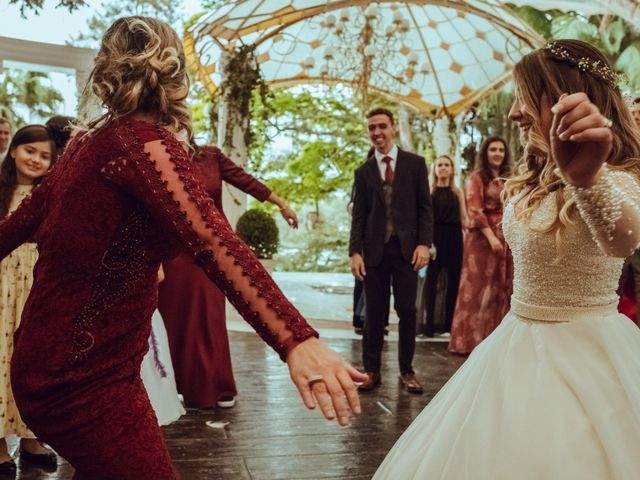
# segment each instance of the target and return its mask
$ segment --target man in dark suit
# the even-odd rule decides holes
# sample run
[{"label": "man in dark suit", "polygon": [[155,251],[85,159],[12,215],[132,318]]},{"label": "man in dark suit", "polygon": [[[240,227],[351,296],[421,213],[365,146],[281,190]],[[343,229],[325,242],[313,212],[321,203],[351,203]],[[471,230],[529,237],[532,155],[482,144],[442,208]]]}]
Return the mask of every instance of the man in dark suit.
[{"label": "man in dark suit", "polygon": [[391,285],[395,301],[394,305],[399,317],[399,354],[400,376],[408,392],[421,393],[423,389],[413,373],[412,362],[415,348],[417,271],[428,263],[433,227],[433,214],[425,158],[399,149],[394,143],[395,129],[393,114],[388,109],[378,108],[367,113],[367,128],[374,150],[365,163],[356,169],[354,176],[354,194],[349,252],[352,272],[357,279],[364,281],[366,300],[366,319],[363,336],[363,363],[369,379],[358,388],[362,390],[371,390],[381,383],[381,356],[385,324],[387,319]]}]

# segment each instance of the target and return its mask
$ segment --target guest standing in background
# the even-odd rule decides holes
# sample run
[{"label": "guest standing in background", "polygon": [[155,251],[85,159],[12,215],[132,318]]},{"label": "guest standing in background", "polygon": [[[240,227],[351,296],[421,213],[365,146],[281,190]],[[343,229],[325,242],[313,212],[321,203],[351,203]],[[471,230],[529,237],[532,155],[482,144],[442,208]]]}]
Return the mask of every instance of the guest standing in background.
[{"label": "guest standing in background", "polygon": [[442,155],[436,159],[432,167],[430,181],[434,215],[434,234],[435,258],[431,260],[426,274],[425,288],[421,293],[424,297],[426,316],[424,323],[418,331],[432,338],[436,334],[450,334],[460,279],[463,254],[463,241],[462,228],[468,225],[464,194],[455,184],[455,169],[453,157]]},{"label": "guest standing in background", "polygon": [[[25,243],[0,262],[0,370],[2,374],[0,381],[0,474],[15,474],[16,466],[7,449],[6,436],[13,434],[20,437],[20,458],[36,465],[53,468],[57,463],[56,454],[41,444],[24,423],[16,406],[10,382],[10,362],[13,350],[13,342],[14,334],[19,325],[25,304],[33,283],[33,269],[38,256],[36,243]],[[55,157],[55,146],[48,130],[42,125],[29,125],[18,130],[8,148],[6,157],[0,169],[0,220],[12,213],[48,171]]]},{"label": "guest standing in background", "polygon": [[[353,301],[353,313],[352,324],[355,334],[362,335],[365,321],[365,311],[366,309],[365,305],[366,299],[364,292],[364,283],[356,278],[354,278]],[[347,210],[350,216],[352,215],[354,197],[355,195],[355,185],[352,185],[351,195],[349,203],[347,205]]]},{"label": "guest standing in background", "polygon": [[475,169],[467,180],[466,191],[466,200],[469,219],[469,229],[464,241],[464,253],[460,285],[453,319],[449,351],[461,354],[468,354],[495,329],[509,309],[512,290],[513,264],[510,251],[505,241],[501,226],[503,211],[501,196],[505,178],[509,176],[511,167],[510,156],[506,143],[501,137],[491,136],[484,140],[477,155]]},{"label": "guest standing in background", "polygon": [[[233,374],[225,311],[225,296],[188,254],[182,254],[174,259],[163,263],[165,280],[160,283],[158,307],[166,326],[177,387],[183,398],[186,407],[191,408],[233,407],[237,391]],[[250,175],[228,158],[217,147],[197,147],[193,160],[196,177],[213,200],[218,211],[222,213],[222,181],[226,182],[261,201],[268,201],[278,206],[283,217],[291,227],[297,228],[298,222],[295,212],[279,197],[266,186]]]},{"label": "guest standing in background", "polygon": [[[640,326],[640,250],[636,250],[631,256],[626,259],[622,271],[619,290],[620,298],[619,311],[633,320],[636,324]],[[640,131],[640,97],[634,99],[630,110],[636,126]]]},{"label": "guest standing in background", "polygon": [[48,129],[56,147],[56,155],[60,156],[64,150],[64,149],[74,134],[74,130],[79,131],[78,127],[79,121],[75,117],[60,115],[55,115],[48,119],[45,125]]},{"label": "guest standing in background", "polygon": [[0,164],[6,155],[9,145],[11,141],[12,131],[12,124],[8,119],[0,117]]},{"label": "guest standing in background", "polygon": [[394,305],[399,318],[399,357],[400,379],[408,392],[421,393],[423,389],[414,372],[412,364],[415,349],[416,315],[417,271],[428,263],[432,239],[433,217],[427,170],[424,158],[398,148],[395,144],[395,126],[393,114],[385,108],[376,108],[367,113],[368,135],[375,150],[365,163],[356,169],[354,175],[355,193],[350,236],[349,253],[351,260],[351,270],[356,279],[364,282],[366,301],[366,318],[363,335],[363,363],[369,378],[359,386],[359,390],[374,390],[381,382],[381,359],[390,298],[390,290],[393,285]]}]

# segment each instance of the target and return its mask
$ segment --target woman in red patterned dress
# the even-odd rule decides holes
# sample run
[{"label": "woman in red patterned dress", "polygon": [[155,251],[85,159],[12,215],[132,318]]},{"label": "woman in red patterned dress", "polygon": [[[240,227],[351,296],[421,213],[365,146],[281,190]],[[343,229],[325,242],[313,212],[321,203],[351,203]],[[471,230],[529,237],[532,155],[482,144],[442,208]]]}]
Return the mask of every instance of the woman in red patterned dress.
[{"label": "woman in red patterned dress", "polygon": [[[166,278],[159,286],[158,308],[166,326],[178,390],[182,395],[186,408],[233,407],[237,393],[233,374],[226,320],[224,295],[186,253],[175,258],[163,263]],[[216,208],[222,215],[222,181],[226,182],[261,201],[268,201],[277,205],[288,224],[297,229],[297,215],[274,193],[265,185],[250,175],[223,154],[217,147],[197,147],[193,160],[195,175],[207,193],[213,200]]]},{"label": "woman in red patterned dress", "polygon": [[157,274],[160,263],[182,251],[187,251],[267,343],[271,345],[289,365],[292,378],[309,409],[319,405],[324,415],[346,423],[350,414],[360,409],[354,382],[367,379],[317,340],[317,334],[283,295],[249,249],[237,238],[197,181],[185,145],[192,132],[186,102],[188,86],[180,40],[168,24],[145,17],[130,17],[117,20],[106,32],[89,82],[108,112],[91,124],[88,133],[74,139],[50,174],[0,226],[0,259],[35,234],[40,254],[34,273],[34,283],[15,340],[11,371],[15,400],[25,421],[32,431],[71,463],[79,480],[172,480],[176,477],[163,438],[140,377],[140,363],[147,349],[151,316],[157,301]]},{"label": "woman in red patterned dress", "polygon": [[467,180],[466,191],[466,200],[469,219],[469,228],[464,240],[462,273],[452,326],[449,351],[461,354],[468,354],[495,329],[508,310],[512,291],[513,265],[511,254],[502,233],[502,202],[500,197],[503,187],[503,179],[510,174],[510,156],[505,140],[497,136],[485,138],[482,144],[476,160],[476,167]]}]

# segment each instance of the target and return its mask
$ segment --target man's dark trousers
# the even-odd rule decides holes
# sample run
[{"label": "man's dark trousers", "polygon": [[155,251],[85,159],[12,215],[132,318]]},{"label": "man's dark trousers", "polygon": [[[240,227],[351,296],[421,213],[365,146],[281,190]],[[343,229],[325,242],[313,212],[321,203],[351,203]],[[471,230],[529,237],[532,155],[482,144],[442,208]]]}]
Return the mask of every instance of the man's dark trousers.
[{"label": "man's dark trousers", "polygon": [[397,236],[393,236],[385,246],[381,262],[374,267],[366,267],[366,275],[364,281],[367,298],[366,307],[366,320],[363,333],[363,360],[365,372],[381,372],[381,355],[384,338],[384,331],[387,321],[390,292],[393,286],[394,307],[399,317],[399,357],[400,373],[413,373],[412,364],[415,347],[416,321],[416,309],[415,304],[417,284],[417,275],[412,266],[402,255],[399,242]]}]

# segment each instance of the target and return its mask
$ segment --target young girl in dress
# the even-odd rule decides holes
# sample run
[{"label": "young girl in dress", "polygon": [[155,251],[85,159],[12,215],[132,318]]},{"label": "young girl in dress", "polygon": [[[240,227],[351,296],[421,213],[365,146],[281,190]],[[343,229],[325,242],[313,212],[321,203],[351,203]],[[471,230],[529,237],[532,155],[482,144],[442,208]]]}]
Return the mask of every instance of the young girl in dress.
[{"label": "young girl in dress", "polygon": [[455,185],[455,168],[454,161],[449,155],[442,155],[436,159],[432,167],[430,182],[434,214],[434,243],[436,250],[435,260],[431,261],[427,269],[425,286],[423,292],[426,309],[426,318],[422,333],[432,337],[436,334],[446,334],[450,333],[454,310],[458,293],[463,255],[463,240],[462,229],[467,227],[468,221],[463,191]]},{"label": "young girl in dress", "polygon": [[469,220],[469,229],[464,241],[464,256],[458,294],[452,324],[449,351],[461,354],[468,354],[494,330],[508,310],[512,287],[513,265],[510,251],[505,241],[502,229],[503,208],[500,196],[504,185],[504,180],[510,173],[510,153],[503,138],[496,136],[490,136],[483,141],[476,159],[476,166],[466,182],[466,198]]},{"label": "young girl in dress", "polygon": [[[12,354],[14,332],[18,328],[25,303],[33,282],[33,269],[37,259],[37,249],[35,243],[25,243],[0,262],[0,370],[2,374],[0,381],[0,473],[9,474],[15,472],[16,466],[7,449],[6,437],[13,434],[21,438],[20,445],[20,458],[42,466],[56,466],[56,457],[54,453],[39,442],[23,422],[14,401],[10,381],[10,362]],[[54,145],[47,129],[41,125],[29,125],[18,130],[9,146],[8,152],[0,170],[0,219],[4,218],[16,209],[21,202],[48,171],[55,157]]]},{"label": "young girl in dress", "polygon": [[514,253],[515,271],[511,310],[493,333],[480,345],[400,438],[373,479],[486,480],[539,480],[543,479],[628,480],[637,478],[640,471],[640,330],[617,310],[617,283],[624,259],[640,245],[640,134],[633,124],[609,62],[595,47],[577,40],[558,40],[530,53],[515,66],[516,100],[508,117],[519,125],[525,150],[522,166],[517,175],[505,183],[504,235]]}]

